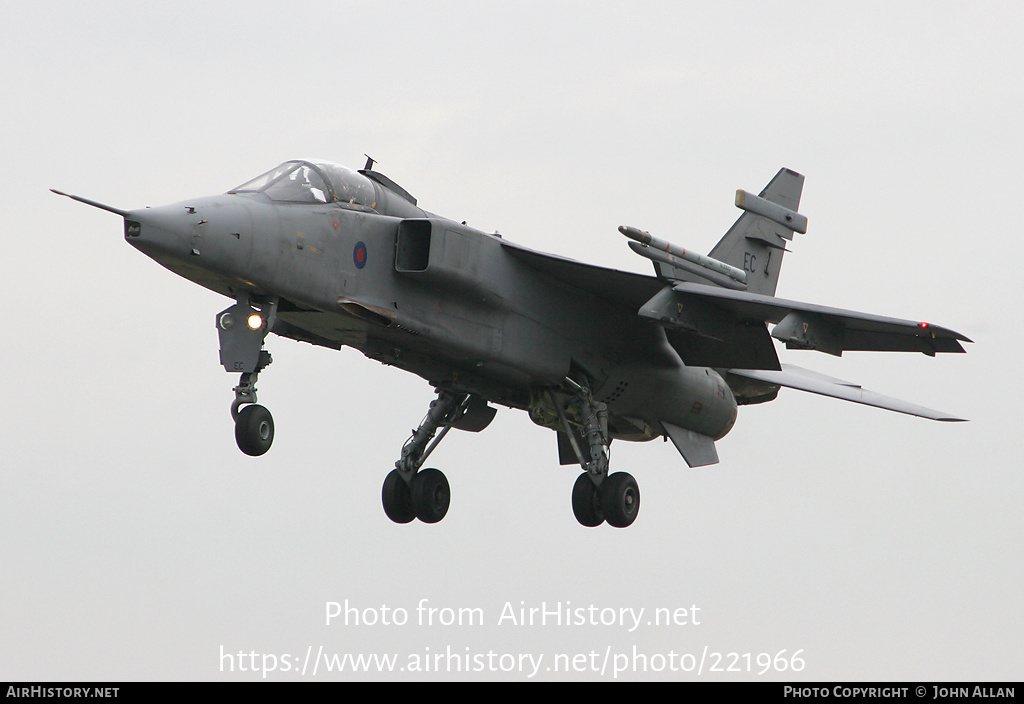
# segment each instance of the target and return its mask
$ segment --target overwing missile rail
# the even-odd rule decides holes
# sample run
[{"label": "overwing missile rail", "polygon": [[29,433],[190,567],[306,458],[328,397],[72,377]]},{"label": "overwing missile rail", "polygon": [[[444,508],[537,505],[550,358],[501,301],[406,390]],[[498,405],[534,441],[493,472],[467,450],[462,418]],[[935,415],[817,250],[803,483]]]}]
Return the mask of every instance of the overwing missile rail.
[{"label": "overwing missile rail", "polygon": [[726,276],[737,283],[746,284],[746,272],[716,259],[691,251],[662,239],[653,236],[649,233],[630,226],[620,226],[618,229],[621,234],[653,250],[649,253],[640,248],[633,248],[636,252],[655,261],[664,261],[664,257],[656,256],[663,252],[679,258],[708,270],[713,273]]}]

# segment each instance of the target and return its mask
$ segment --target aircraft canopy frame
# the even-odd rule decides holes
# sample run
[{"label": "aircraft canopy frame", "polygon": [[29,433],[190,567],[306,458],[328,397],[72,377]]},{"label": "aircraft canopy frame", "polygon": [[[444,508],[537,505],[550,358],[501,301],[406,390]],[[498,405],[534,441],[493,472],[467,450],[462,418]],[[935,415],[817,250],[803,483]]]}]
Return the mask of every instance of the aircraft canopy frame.
[{"label": "aircraft canopy frame", "polygon": [[373,211],[376,206],[376,190],[371,180],[359,173],[338,164],[324,161],[289,160],[227,192],[231,193],[262,193],[272,200],[279,202],[309,204],[335,204],[354,209]]}]

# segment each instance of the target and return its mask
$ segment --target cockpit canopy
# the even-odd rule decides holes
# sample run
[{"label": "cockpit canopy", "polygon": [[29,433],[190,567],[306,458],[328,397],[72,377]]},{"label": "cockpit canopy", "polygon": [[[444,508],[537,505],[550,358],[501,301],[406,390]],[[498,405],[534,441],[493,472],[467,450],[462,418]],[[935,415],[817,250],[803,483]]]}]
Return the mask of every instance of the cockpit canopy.
[{"label": "cockpit canopy", "polygon": [[335,203],[344,206],[366,210],[375,210],[377,206],[376,190],[370,179],[343,166],[328,162],[296,161],[287,162],[229,191],[229,193],[248,193],[259,192],[276,201],[296,203],[319,204]]}]

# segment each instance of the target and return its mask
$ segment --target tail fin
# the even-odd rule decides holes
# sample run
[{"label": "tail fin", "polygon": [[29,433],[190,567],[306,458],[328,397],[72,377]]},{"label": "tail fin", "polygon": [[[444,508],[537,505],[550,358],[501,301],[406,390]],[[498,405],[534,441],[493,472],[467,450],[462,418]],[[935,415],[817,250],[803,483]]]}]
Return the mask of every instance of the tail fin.
[{"label": "tail fin", "polygon": [[747,274],[746,285],[749,292],[773,296],[776,290],[787,239],[792,240],[794,232],[806,232],[806,218],[797,213],[805,176],[783,167],[757,197],[743,191],[737,191],[736,205],[745,211],[710,253],[710,257],[744,270]]}]

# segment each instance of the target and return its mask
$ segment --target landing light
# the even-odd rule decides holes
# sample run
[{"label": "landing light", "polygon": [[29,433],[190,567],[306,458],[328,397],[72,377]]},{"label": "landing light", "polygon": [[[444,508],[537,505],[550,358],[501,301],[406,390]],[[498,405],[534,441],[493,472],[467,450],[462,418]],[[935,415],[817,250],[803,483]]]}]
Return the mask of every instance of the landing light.
[{"label": "landing light", "polygon": [[262,326],[263,322],[262,317],[258,314],[253,314],[248,317],[247,323],[249,327],[253,330],[258,330]]}]

